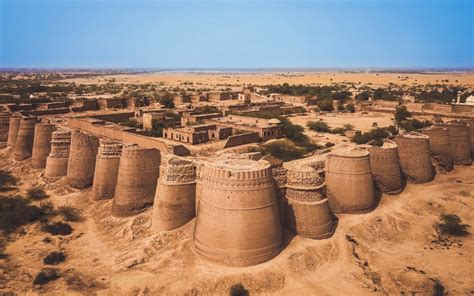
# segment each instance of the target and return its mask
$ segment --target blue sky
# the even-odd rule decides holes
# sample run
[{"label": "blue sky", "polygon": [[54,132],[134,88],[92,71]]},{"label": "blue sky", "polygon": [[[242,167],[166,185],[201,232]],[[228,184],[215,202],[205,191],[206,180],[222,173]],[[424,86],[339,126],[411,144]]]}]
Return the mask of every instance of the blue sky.
[{"label": "blue sky", "polygon": [[315,67],[324,68],[474,68],[474,1],[409,0],[311,1],[239,1],[235,0],[193,1],[161,1],[139,0],[134,1],[90,0],[75,1],[71,0],[0,0],[0,67],[66,68],[143,67],[195,68],[276,68],[280,67],[309,68]]}]

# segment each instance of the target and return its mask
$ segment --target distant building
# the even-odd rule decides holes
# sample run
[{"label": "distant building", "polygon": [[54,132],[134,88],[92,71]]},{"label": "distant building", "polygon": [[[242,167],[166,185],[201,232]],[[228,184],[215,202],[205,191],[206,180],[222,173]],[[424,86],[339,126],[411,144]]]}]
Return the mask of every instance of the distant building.
[{"label": "distant building", "polygon": [[232,135],[232,128],[226,127],[218,126],[214,124],[205,124],[201,125],[198,125],[186,127],[170,128],[165,128],[163,131],[163,137],[167,139],[189,144],[193,145],[198,144],[205,143],[214,140],[222,140],[226,139]]}]

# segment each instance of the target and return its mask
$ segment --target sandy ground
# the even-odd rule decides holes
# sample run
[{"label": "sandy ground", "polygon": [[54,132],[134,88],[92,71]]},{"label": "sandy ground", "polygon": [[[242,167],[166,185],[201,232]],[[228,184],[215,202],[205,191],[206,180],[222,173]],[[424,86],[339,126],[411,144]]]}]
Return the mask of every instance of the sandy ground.
[{"label": "sandy ground", "polygon": [[[271,261],[253,267],[235,268],[218,266],[202,260],[194,254],[192,238],[194,220],[175,231],[152,233],[149,228],[152,209],[132,218],[120,219],[110,217],[111,201],[92,202],[89,197],[90,190],[80,191],[69,189],[61,179],[52,183],[43,179],[41,171],[29,169],[29,160],[20,163],[13,161],[8,152],[0,152],[0,165],[21,178],[20,193],[36,184],[44,184],[54,206],[69,205],[81,210],[84,217],[83,222],[72,222],[73,234],[66,236],[53,236],[43,233],[37,224],[25,226],[23,234],[15,235],[6,248],[7,258],[0,259],[0,291],[31,295],[226,295],[233,284],[241,283],[253,295],[379,295],[399,294],[432,295],[435,282],[439,281],[450,295],[474,294],[473,236],[439,241],[435,227],[439,214],[452,213],[459,215],[466,224],[474,225],[474,167],[457,167],[450,173],[440,174],[429,184],[409,184],[400,195],[382,196],[379,206],[371,213],[360,215],[340,215],[337,230],[331,238],[319,241],[286,235],[286,242],[280,254]],[[40,287],[32,285],[33,278],[44,265],[41,260],[48,252],[62,250],[67,254],[67,260],[56,266],[61,272],[61,278]],[[49,243],[42,242],[47,235],[53,240]]]},{"label": "sandy ground", "polygon": [[287,83],[292,84],[307,84],[312,85],[338,83],[368,84],[373,86],[387,86],[390,82],[398,85],[433,84],[442,84],[465,85],[474,86],[474,73],[432,73],[428,74],[418,73],[355,73],[333,72],[317,72],[301,73],[295,72],[273,73],[177,73],[164,72],[162,73],[135,74],[107,75],[89,78],[67,79],[62,81],[73,82],[80,84],[100,84],[107,83],[111,79],[115,79],[114,83],[147,84],[159,84],[177,86],[187,82],[193,82],[192,87],[202,88],[205,87],[215,87],[240,86],[244,84],[262,85]]}]

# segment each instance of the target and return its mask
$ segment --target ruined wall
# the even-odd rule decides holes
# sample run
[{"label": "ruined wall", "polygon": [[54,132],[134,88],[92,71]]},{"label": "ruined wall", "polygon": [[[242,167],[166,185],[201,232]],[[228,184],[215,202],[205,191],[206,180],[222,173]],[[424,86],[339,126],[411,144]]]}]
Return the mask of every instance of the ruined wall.
[{"label": "ruined wall", "polygon": [[396,143],[387,139],[381,147],[375,146],[370,147],[369,152],[370,164],[373,178],[380,191],[390,194],[398,194],[402,189],[402,185],[400,168],[398,154],[398,149]]},{"label": "ruined wall", "polygon": [[9,132],[10,118],[10,114],[7,112],[0,112],[0,149],[8,147],[7,146]]},{"label": "ruined wall", "polygon": [[287,170],[287,180],[285,198],[285,226],[295,234],[315,239],[327,238],[333,234],[336,225],[334,216],[330,209],[327,197],[325,191],[325,175],[324,171],[325,161],[320,157],[314,157],[300,161],[286,162],[284,166]]},{"label": "ruined wall", "polygon": [[35,125],[34,139],[32,152],[32,156],[31,167],[35,169],[44,169],[46,166],[46,161],[49,154],[51,150],[51,144],[52,134],[56,129],[54,125],[47,123],[39,123]]},{"label": "ruined wall", "polygon": [[452,158],[454,164],[461,165],[470,165],[472,162],[471,158],[470,135],[469,129],[468,125],[457,123],[442,124],[441,126],[448,128],[449,141],[450,151]]},{"label": "ruined wall", "polygon": [[18,134],[21,118],[18,114],[14,114],[10,117],[8,133],[8,137],[7,146],[10,147],[14,147],[15,145]]},{"label": "ruined wall", "polygon": [[468,121],[470,137],[471,157],[471,158],[474,157],[474,119],[470,119],[466,121]]},{"label": "ruined wall", "polygon": [[51,146],[51,150],[49,155],[46,161],[45,176],[50,178],[66,176],[67,172],[68,163],[71,140],[71,132],[64,130],[58,130],[52,133]]},{"label": "ruined wall", "polygon": [[357,148],[353,148],[332,153],[327,156],[326,167],[326,185],[327,193],[331,210],[336,213],[353,213],[364,212],[372,209],[376,204],[374,193],[374,189],[369,157],[369,152],[365,150]]},{"label": "ruined wall", "polygon": [[224,148],[234,147],[237,146],[252,143],[258,143],[259,141],[259,134],[257,133],[252,133],[239,134],[230,136],[226,141],[224,145]]},{"label": "ruined wall", "polygon": [[157,149],[140,147],[135,145],[123,147],[121,159],[120,160],[117,181],[112,208],[112,215],[116,217],[123,217],[133,215],[142,211],[153,204],[157,181],[159,176],[160,158],[160,153]]},{"label": "ruined wall", "polygon": [[92,191],[92,200],[99,200],[112,198],[114,194],[117,180],[118,171],[120,158],[122,150],[122,144],[109,140],[101,140],[96,160]]},{"label": "ruined wall", "polygon": [[453,162],[450,150],[449,135],[447,128],[442,126],[433,126],[423,130],[422,133],[428,136],[429,140],[431,153],[433,157],[438,163],[439,168],[446,171],[451,171],[453,168]]},{"label": "ruined wall", "polygon": [[170,230],[180,227],[190,221],[195,215],[196,179],[196,165],[192,162],[181,159],[174,156],[163,161],[160,167],[160,176],[158,180],[154,202],[152,222],[152,228],[157,231]]},{"label": "ruined wall", "polygon": [[452,107],[452,112],[455,113],[465,113],[469,114],[470,113],[474,113],[474,106],[470,105],[461,105],[453,104]]},{"label": "ruined wall", "polygon": [[195,250],[200,256],[220,264],[231,266],[247,266],[261,263],[270,259],[278,254],[282,241],[282,233],[270,164],[265,161],[257,161],[246,159],[224,159],[210,163],[206,163],[201,169],[201,191],[198,213],[195,224],[194,237]]},{"label": "ruined wall", "polygon": [[76,188],[85,188],[93,184],[96,156],[99,145],[99,140],[97,137],[85,134],[79,131],[74,131],[71,136],[71,142],[66,181],[69,186]]},{"label": "ruined wall", "polygon": [[415,132],[407,132],[396,137],[395,141],[398,146],[399,157],[400,165],[402,172],[407,179],[413,182],[420,183],[424,183],[429,182],[433,179],[434,175],[430,154],[430,144],[428,136]]},{"label": "ruined wall", "polygon": [[13,151],[14,158],[17,162],[31,157],[32,153],[33,144],[34,138],[35,124],[38,122],[36,117],[24,117],[20,119],[20,124],[17,137]]}]

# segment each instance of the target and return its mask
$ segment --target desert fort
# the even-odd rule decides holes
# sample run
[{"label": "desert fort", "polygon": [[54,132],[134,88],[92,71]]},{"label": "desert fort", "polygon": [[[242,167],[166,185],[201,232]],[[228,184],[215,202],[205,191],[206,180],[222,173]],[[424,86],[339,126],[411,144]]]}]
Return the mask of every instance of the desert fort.
[{"label": "desert fort", "polygon": [[266,71],[138,71],[104,70],[50,71],[4,70],[0,75],[0,295],[474,295],[474,242],[472,234],[474,222],[474,72]]}]

